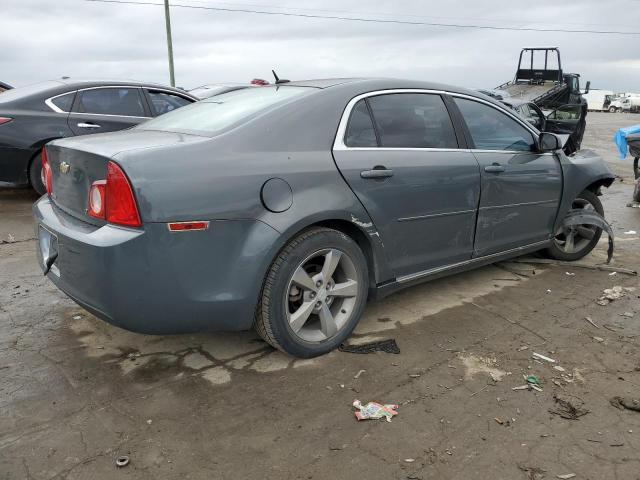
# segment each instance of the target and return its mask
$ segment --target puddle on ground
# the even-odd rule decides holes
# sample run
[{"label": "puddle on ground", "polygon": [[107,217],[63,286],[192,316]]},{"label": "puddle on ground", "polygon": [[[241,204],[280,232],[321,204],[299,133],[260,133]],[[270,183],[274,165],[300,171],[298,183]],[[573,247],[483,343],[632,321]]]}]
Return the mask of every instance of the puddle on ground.
[{"label": "puddle on ground", "polygon": [[[124,375],[129,376],[135,381],[150,383],[169,378],[179,378],[183,375],[198,375],[215,386],[230,382],[234,372],[244,371],[265,373],[318,365],[338,354],[334,352],[323,357],[309,360],[295,359],[272,349],[251,332],[164,336],[139,335],[112,326],[77,308],[69,312],[70,329],[84,347],[87,356],[118,365]],[[368,306],[362,319],[348,343],[359,344],[389,338],[391,330],[401,325],[407,325],[450,308],[458,306],[507,287],[517,285],[533,273],[534,266],[513,263],[490,266],[411,288]],[[500,377],[506,373],[495,368],[479,357],[461,357],[469,375],[482,372]],[[536,266],[535,274],[544,272]]]}]

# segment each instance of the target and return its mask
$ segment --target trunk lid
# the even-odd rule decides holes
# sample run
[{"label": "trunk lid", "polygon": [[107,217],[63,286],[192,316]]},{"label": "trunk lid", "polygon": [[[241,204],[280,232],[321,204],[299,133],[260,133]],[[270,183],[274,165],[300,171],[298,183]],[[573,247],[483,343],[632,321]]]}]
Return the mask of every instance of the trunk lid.
[{"label": "trunk lid", "polygon": [[110,133],[56,140],[46,146],[48,160],[52,171],[53,187],[52,200],[60,209],[73,216],[95,225],[104,225],[106,221],[89,216],[87,212],[89,191],[94,181],[106,179],[108,162],[118,153],[138,149],[160,148],[172,144],[203,140],[203,137],[167,132],[130,130],[132,131]]}]

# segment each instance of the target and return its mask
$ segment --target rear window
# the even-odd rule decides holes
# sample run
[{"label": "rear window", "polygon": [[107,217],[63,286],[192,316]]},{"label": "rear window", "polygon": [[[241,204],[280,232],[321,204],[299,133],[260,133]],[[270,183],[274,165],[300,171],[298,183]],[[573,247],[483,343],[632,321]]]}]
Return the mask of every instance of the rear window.
[{"label": "rear window", "polygon": [[213,135],[243,123],[262,112],[314,91],[315,89],[307,87],[287,86],[262,87],[233,91],[191,104],[144,123],[134,128],[145,130],[154,130],[184,132],[208,135]]}]

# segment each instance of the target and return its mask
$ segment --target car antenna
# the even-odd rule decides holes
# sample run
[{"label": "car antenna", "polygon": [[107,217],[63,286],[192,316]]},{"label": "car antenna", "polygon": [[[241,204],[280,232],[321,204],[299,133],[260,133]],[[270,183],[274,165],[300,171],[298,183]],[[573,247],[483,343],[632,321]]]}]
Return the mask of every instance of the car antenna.
[{"label": "car antenna", "polygon": [[275,83],[276,85],[290,82],[290,80],[284,79],[280,79],[276,73],[272,68],[272,72],[275,79]]}]

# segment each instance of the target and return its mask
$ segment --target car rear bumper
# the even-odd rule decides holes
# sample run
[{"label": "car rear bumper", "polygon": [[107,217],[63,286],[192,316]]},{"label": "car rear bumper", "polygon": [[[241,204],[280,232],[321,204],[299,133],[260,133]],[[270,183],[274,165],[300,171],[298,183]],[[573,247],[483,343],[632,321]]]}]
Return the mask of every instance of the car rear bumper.
[{"label": "car rear bumper", "polygon": [[[277,231],[262,222],[252,220],[212,221],[207,231],[171,233],[164,223],[145,224],[143,229],[122,228],[110,225],[99,227],[83,222],[61,211],[45,195],[33,207],[38,238],[51,245],[58,254],[47,275],[54,284],[80,305],[103,320],[131,331],[153,334],[166,334],[221,330],[245,330],[251,327],[263,279],[270,262],[270,252],[279,237]],[[44,271],[43,246],[38,241],[38,259]]]}]

